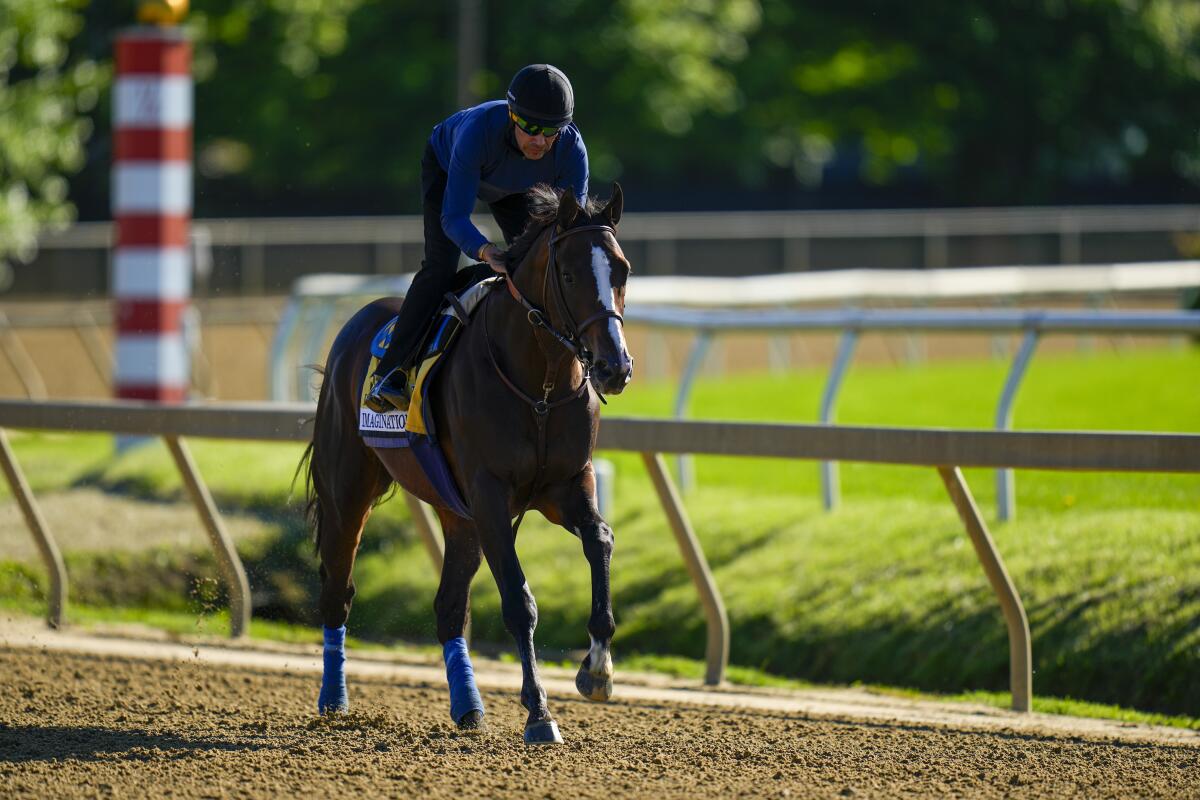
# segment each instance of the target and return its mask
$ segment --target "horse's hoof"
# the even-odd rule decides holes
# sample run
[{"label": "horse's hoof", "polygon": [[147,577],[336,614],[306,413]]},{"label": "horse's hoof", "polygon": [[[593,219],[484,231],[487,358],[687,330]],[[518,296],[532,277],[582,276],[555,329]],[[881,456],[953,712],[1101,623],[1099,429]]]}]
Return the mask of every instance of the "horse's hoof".
[{"label": "horse's hoof", "polygon": [[585,660],[577,673],[575,682],[577,689],[581,695],[590,700],[600,702],[608,701],[612,695],[613,683],[611,674],[597,676],[588,671]]},{"label": "horse's hoof", "polygon": [[478,710],[470,710],[456,723],[458,729],[462,731],[476,731],[482,729],[484,724],[484,713]]},{"label": "horse's hoof", "polygon": [[320,697],[318,703],[318,708],[319,714],[323,716],[333,714],[349,712],[349,704],[348,699],[344,697],[338,698],[336,697],[332,698]]},{"label": "horse's hoof", "polygon": [[552,720],[546,720],[533,723],[525,727],[524,740],[526,744],[536,745],[557,744],[562,744],[563,740],[559,732],[556,722]]}]

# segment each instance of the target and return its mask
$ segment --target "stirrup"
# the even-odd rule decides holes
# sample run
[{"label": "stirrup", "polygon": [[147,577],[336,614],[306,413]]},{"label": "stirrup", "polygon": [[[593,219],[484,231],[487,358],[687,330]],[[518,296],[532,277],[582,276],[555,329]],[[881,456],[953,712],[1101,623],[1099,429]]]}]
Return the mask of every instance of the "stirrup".
[{"label": "stirrup", "polygon": [[393,410],[407,411],[411,400],[412,387],[409,382],[407,371],[401,367],[396,367],[380,379],[379,375],[372,376],[373,386],[363,402],[366,406],[377,413],[385,413]]}]

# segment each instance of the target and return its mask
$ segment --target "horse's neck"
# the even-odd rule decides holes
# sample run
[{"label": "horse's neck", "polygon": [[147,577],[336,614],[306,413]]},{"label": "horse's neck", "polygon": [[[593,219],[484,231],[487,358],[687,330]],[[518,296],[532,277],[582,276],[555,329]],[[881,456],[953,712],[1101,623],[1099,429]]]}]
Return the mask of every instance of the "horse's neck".
[{"label": "horse's neck", "polygon": [[[582,367],[568,351],[548,333],[535,329],[528,319],[526,310],[510,294],[506,286],[502,285],[493,290],[489,303],[488,333],[492,339],[493,348],[501,367],[515,384],[532,397],[541,399],[549,365],[554,368],[551,380],[556,387],[555,396],[560,394],[563,387],[576,388],[583,378]],[[535,287],[525,287],[521,289],[526,299],[550,313],[551,299],[543,296],[542,282]],[[538,269],[535,260],[539,248],[534,248],[527,259],[518,267],[517,272]],[[544,264],[537,274],[544,275]]]}]

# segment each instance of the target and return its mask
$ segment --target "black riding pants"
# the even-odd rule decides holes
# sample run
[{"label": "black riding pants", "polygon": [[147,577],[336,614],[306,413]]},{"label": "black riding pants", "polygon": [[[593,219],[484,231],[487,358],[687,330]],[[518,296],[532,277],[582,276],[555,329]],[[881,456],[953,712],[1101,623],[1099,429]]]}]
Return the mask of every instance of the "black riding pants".
[{"label": "black riding pants", "polygon": [[[397,366],[410,369],[419,357],[418,350],[422,337],[446,293],[457,288],[462,280],[456,277],[460,249],[444,232],[441,221],[442,206],[448,176],[439,164],[431,145],[427,144],[422,161],[422,181],[424,228],[424,258],[421,268],[415,275],[403,302],[389,348],[378,368],[378,372],[385,375]],[[509,245],[523,230],[530,216],[525,194],[510,195],[488,206],[506,241]]]}]

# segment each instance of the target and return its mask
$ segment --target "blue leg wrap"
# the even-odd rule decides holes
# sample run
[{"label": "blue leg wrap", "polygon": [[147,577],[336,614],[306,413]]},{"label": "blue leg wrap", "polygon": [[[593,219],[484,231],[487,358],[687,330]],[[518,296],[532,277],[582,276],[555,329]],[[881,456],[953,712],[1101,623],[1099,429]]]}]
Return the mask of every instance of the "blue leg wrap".
[{"label": "blue leg wrap", "polygon": [[318,709],[321,714],[336,711],[345,711],[349,709],[348,695],[344,672],[345,658],[345,644],[346,626],[336,628],[324,627],[324,668],[321,688],[318,701]]},{"label": "blue leg wrap", "polygon": [[450,714],[456,725],[471,711],[477,711],[482,715],[484,711],[484,706],[475,681],[472,664],[468,652],[466,640],[462,637],[457,637],[446,642],[443,648],[451,699]]}]

